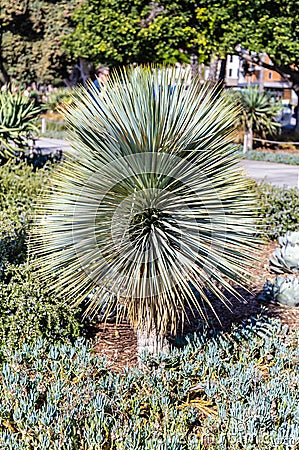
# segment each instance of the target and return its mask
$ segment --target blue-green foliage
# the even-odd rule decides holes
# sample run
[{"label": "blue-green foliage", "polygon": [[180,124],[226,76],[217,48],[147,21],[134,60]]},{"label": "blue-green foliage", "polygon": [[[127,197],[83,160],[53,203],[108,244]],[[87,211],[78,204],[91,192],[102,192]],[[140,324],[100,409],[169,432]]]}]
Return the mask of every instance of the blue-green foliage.
[{"label": "blue-green foliage", "polygon": [[265,302],[277,302],[285,306],[293,307],[299,305],[299,278],[293,275],[288,275],[287,277],[279,276],[275,278],[273,283],[269,280],[267,280],[263,287],[263,291],[258,295],[258,299]]},{"label": "blue-green foliage", "polygon": [[40,339],[35,346],[24,345],[18,353],[6,348],[6,362],[2,368],[2,382],[0,394],[0,447],[7,449],[59,449],[63,449],[172,450],[224,449],[273,450],[286,449],[299,443],[298,333],[289,338],[285,330],[277,322],[261,319],[235,329],[231,335],[220,334],[213,336],[205,333],[193,338],[183,350],[173,350],[170,354],[153,357],[144,354],[142,369],[126,369],[121,374],[113,372],[105,360],[95,357],[86,343],[80,339],[73,345],[50,345]]},{"label": "blue-green foliage", "polygon": [[299,165],[299,156],[298,154],[294,154],[283,152],[276,151],[275,153],[262,151],[257,151],[251,150],[253,151],[249,151],[244,155],[243,155],[245,159],[260,161],[264,161],[276,163],[281,163],[295,165]]}]

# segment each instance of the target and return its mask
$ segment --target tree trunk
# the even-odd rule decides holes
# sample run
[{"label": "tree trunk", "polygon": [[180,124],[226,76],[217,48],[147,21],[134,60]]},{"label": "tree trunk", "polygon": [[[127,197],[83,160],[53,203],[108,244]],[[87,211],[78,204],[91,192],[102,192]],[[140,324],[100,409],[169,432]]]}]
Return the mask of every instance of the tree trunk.
[{"label": "tree trunk", "polygon": [[[295,89],[293,85],[293,90],[294,90],[297,96],[297,106],[295,108],[295,115],[296,123],[294,132],[299,133],[299,89]],[[296,88],[298,86],[297,84]]]},{"label": "tree trunk", "polygon": [[[261,95],[264,91],[264,82],[265,70],[264,66],[261,65],[260,68],[258,80],[259,92]],[[261,61],[264,62],[266,54],[264,52],[261,57]]]},{"label": "tree trunk", "polygon": [[145,327],[142,329],[137,330],[137,353],[139,365],[141,365],[141,356],[145,351],[153,355],[157,355],[159,353],[168,353],[169,349],[169,343],[166,337],[161,335],[156,332],[156,329],[152,329],[150,333],[148,333]]},{"label": "tree trunk", "polygon": [[192,53],[190,57],[191,75],[191,77],[192,79],[198,76],[199,71],[198,60],[198,56],[194,53]]},{"label": "tree trunk", "polygon": [[246,127],[244,138],[243,151],[243,153],[246,153],[249,149],[249,151],[252,150],[253,146],[253,133],[251,128],[250,127]]},{"label": "tree trunk", "polygon": [[5,68],[2,60],[2,56],[0,54],[0,78],[3,82],[4,84],[8,84],[10,82],[10,78]]},{"label": "tree trunk", "polygon": [[209,81],[214,82],[217,80],[217,76],[218,64],[219,58],[214,55],[212,55],[210,65],[210,67],[208,79]]}]

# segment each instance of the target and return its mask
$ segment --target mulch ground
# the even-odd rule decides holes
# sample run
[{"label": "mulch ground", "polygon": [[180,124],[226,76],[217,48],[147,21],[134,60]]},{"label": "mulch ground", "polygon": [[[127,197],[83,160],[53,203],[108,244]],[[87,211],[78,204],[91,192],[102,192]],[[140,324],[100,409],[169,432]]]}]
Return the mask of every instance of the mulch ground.
[{"label": "mulch ground", "polygon": [[[251,316],[255,316],[259,314],[261,310],[261,302],[257,300],[257,294],[261,292],[264,284],[267,279],[274,279],[275,276],[269,272],[268,265],[268,260],[277,245],[276,241],[265,245],[261,245],[258,251],[258,260],[251,270],[252,278],[250,284],[250,292],[242,291],[241,293],[246,303],[241,302],[233,298],[230,298],[230,310],[219,301],[213,299],[213,306],[216,312],[221,319],[221,325],[217,320],[212,311],[207,308],[206,312],[209,322],[209,326],[214,329],[220,329],[225,331],[229,331],[233,324],[237,324],[247,320]],[[92,335],[94,340],[94,350],[98,355],[107,357],[112,362],[113,366],[116,370],[120,370],[125,366],[137,366],[137,359],[136,355],[137,347],[136,335],[132,327],[128,323],[114,324],[96,324],[92,331]],[[267,306],[267,314],[271,317],[279,318],[283,323],[288,325],[292,329],[299,328],[299,308],[294,307],[290,308],[271,304]],[[196,317],[190,316],[190,322],[185,328],[186,333],[194,332],[198,327],[200,318],[198,314]]]}]

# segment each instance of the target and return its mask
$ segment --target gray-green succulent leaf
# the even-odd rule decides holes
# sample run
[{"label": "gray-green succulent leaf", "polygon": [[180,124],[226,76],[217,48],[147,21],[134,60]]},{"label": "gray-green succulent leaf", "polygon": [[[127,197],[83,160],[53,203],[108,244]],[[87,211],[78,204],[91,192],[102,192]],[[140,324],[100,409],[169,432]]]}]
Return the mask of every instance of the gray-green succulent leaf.
[{"label": "gray-green succulent leaf", "polygon": [[272,256],[269,260],[270,270],[276,273],[299,273],[299,231],[292,232],[287,232],[283,237],[279,237],[278,241],[281,247],[276,248]]},{"label": "gray-green succulent leaf", "polygon": [[299,305],[299,278],[293,275],[289,275],[285,277],[279,275],[275,278],[274,282],[267,280],[263,288],[263,292],[258,296],[258,299],[264,301],[272,303],[278,303],[290,307]]}]

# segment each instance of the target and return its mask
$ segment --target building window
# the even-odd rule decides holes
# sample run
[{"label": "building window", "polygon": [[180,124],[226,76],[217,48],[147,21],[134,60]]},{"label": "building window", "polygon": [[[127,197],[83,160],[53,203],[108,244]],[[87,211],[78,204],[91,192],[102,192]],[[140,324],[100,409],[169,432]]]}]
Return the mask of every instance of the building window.
[{"label": "building window", "polygon": [[233,55],[230,55],[230,61],[232,64],[233,60]]},{"label": "building window", "polygon": [[232,69],[229,69],[229,77],[232,77]]},{"label": "building window", "polygon": [[270,70],[268,74],[268,79],[271,80],[272,78],[272,73]]}]

